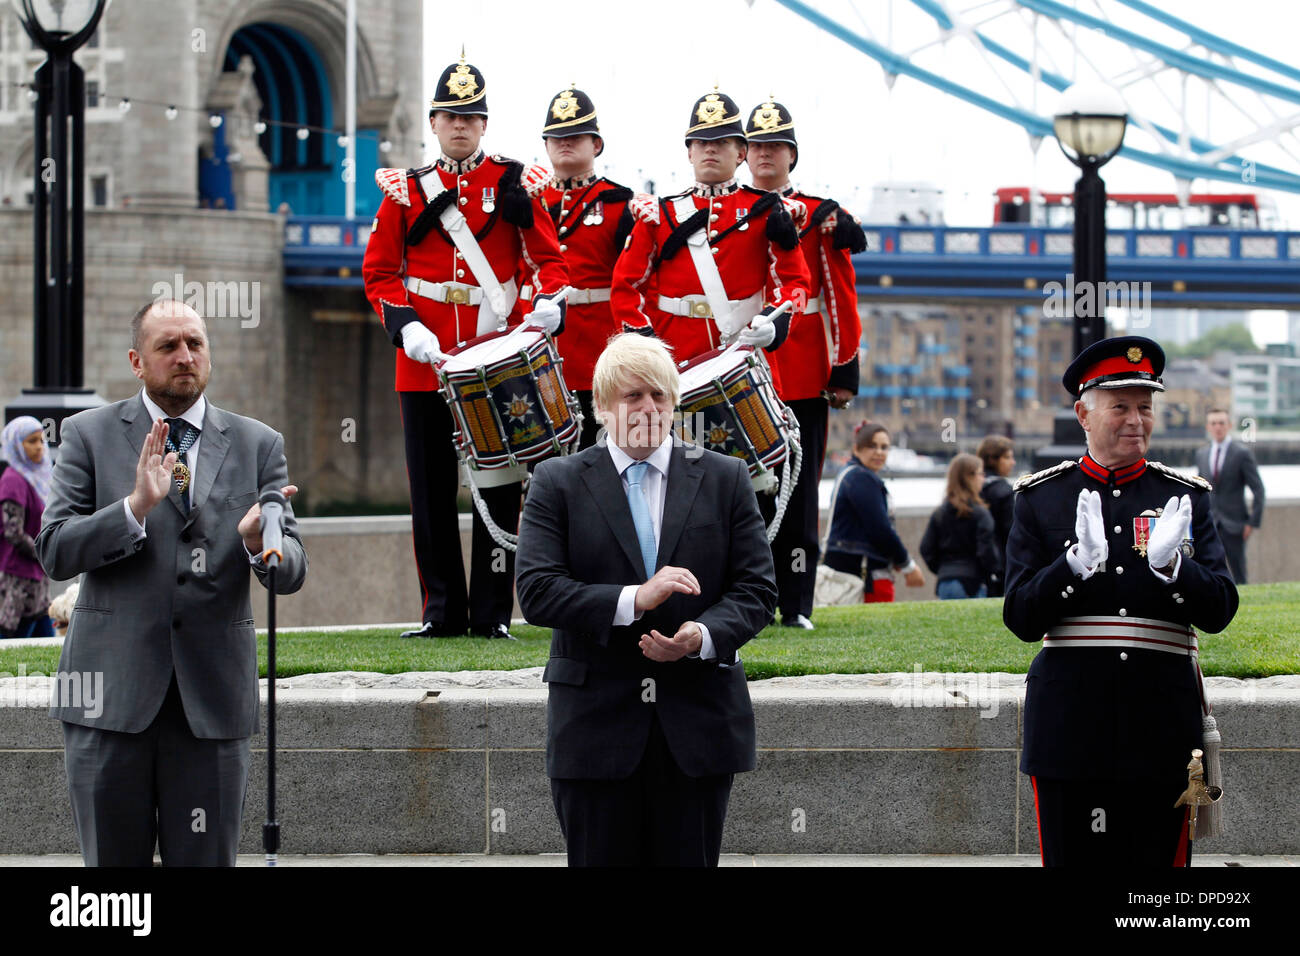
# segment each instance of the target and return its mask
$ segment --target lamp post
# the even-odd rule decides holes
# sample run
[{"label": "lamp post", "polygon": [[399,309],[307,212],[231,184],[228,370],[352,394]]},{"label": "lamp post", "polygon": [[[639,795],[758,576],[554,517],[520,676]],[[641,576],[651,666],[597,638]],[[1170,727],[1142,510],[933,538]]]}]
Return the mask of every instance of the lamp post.
[{"label": "lamp post", "polygon": [[[6,420],[24,413],[58,426],[67,415],[105,403],[103,399],[83,386],[84,360],[84,74],[72,54],[92,37],[110,0],[10,0],[26,33],[48,56],[35,73],[34,174],[34,321],[33,386],[5,408]],[[57,445],[58,431],[48,437]]]},{"label": "lamp post", "polygon": [[1074,240],[1073,261],[1075,298],[1071,304],[1074,321],[1073,351],[1076,356],[1086,347],[1105,337],[1104,297],[1099,294],[1106,279],[1105,185],[1097,171],[1121,149],[1128,118],[1123,100],[1115,90],[1102,86],[1075,85],[1066,90],[1054,119],[1054,130],[1061,151],[1082,171],[1074,190]]},{"label": "lamp post", "polygon": [[[1127,122],[1126,106],[1118,93],[1110,87],[1083,85],[1067,88],[1054,118],[1054,131],[1061,151],[1082,171],[1074,189],[1073,274],[1074,286],[1069,308],[1073,321],[1072,349],[1075,357],[1090,345],[1106,337],[1103,285],[1106,279],[1106,191],[1098,170],[1121,150]],[[1085,437],[1072,408],[1059,410],[1054,417],[1052,443],[1034,452],[1034,469],[1038,470],[1058,463],[1064,458],[1079,458],[1086,449]]]}]

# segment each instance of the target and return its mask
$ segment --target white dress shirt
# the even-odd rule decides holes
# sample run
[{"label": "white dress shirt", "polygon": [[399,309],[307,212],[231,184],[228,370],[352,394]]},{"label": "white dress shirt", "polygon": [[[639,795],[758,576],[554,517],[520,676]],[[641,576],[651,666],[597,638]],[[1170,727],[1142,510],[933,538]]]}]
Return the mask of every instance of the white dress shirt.
[{"label": "white dress shirt", "polygon": [[[666,484],[672,455],[673,439],[671,433],[665,440],[645,461],[649,465],[640,485],[646,501],[651,519],[657,549],[661,541],[662,517],[666,499]],[[635,598],[639,585],[626,585],[620,594],[613,622],[613,626],[623,626],[631,624],[643,615],[635,612]],[[626,497],[629,487],[625,470],[637,462],[611,441],[607,441],[607,447],[616,470]],[[702,642],[699,652],[687,656],[710,660],[717,656],[707,626],[697,621],[702,634]]]}]

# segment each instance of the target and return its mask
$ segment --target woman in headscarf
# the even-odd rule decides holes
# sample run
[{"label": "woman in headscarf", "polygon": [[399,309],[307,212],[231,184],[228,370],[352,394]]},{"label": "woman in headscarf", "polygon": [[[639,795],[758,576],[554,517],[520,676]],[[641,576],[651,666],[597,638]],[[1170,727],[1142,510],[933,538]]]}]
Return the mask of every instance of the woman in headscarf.
[{"label": "woman in headscarf", "polygon": [[0,451],[8,466],[0,476],[0,516],[4,531],[0,538],[0,638],[28,636],[43,626],[48,630],[49,583],[36,556],[34,540],[41,527],[41,519],[52,482],[52,464],[46,447],[41,423],[33,417],[21,416],[8,423],[0,433]]}]

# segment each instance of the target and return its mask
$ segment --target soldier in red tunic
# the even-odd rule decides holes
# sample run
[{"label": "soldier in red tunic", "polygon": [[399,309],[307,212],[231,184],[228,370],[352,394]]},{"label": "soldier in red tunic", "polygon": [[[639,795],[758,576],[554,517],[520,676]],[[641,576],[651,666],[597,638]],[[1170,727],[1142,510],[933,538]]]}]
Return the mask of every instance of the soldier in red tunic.
[{"label": "soldier in red tunic", "polygon": [[599,428],[592,405],[592,377],[595,364],[610,337],[621,330],[610,309],[611,279],[615,264],[634,223],[628,204],[633,191],[594,173],[594,161],[604,150],[594,105],[587,93],[569,87],[553,97],[547,110],[542,134],[555,175],[543,194],[543,203],[556,227],[572,288],[567,297],[565,332],[555,343],[564,362],[562,375],[580,402],[584,417],[580,449],[594,445]]},{"label": "soldier in red tunic", "polygon": [[803,452],[800,475],[773,546],[779,594],[778,604],[783,625],[810,629],[818,558],[819,483],[823,467],[828,431],[828,407],[844,408],[858,391],[858,354],[861,326],[851,254],[865,250],[865,238],[859,223],[833,200],[802,193],[789,179],[799,157],[792,116],[784,106],[769,100],[752,110],[746,129],[749,145],[748,162],[755,187],[802,203],[808,212],[800,230],[800,246],[810,274],[810,296],[801,315],[793,316],[786,343],[770,357],[779,396],[798,418]]},{"label": "soldier in red tunic", "polygon": [[627,330],[653,332],[670,346],[679,364],[732,340],[772,350],[781,345],[789,325],[788,312],[773,320],[770,313],[788,301],[798,307],[808,295],[808,273],[799,250],[796,226],[780,197],[738,184],[734,175],[747,150],[739,107],[725,94],[714,92],[700,98],[694,106],[684,140],[697,182],[692,190],[669,198],[637,197],[631,203],[637,221],[613,273],[612,314]]},{"label": "soldier in red tunic", "polygon": [[[400,399],[412,509],[414,547],[423,603],[422,628],[402,635],[428,637],[473,633],[485,637],[506,637],[513,604],[513,554],[496,545],[476,512],[474,519],[470,588],[467,596],[456,505],[459,471],[450,410],[439,394],[433,365],[446,350],[505,325],[519,297],[515,277],[522,267],[536,277],[525,321],[556,333],[562,328],[567,274],[553,224],[539,200],[550,174],[500,156],[486,156],[478,146],[487,124],[486,83],[480,71],[462,60],[443,71],[428,113],[442,153],[436,163],[416,170],[380,169],[375,177],[385,196],[375,220],[362,264],[366,293],[396,349],[396,386]],[[517,527],[521,486],[517,483],[481,490],[495,524],[509,531]]]}]

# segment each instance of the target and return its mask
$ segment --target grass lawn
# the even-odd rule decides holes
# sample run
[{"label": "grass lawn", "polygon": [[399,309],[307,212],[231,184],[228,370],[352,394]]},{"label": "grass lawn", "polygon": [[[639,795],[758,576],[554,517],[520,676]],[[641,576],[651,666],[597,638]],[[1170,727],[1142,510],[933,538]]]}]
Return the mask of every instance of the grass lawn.
[{"label": "grass lawn", "polygon": [[[928,602],[817,609],[815,632],[770,627],[741,649],[749,679],[824,673],[912,672],[918,664],[923,671],[1024,673],[1040,647],[1018,641],[1002,624],[1000,598],[968,601]],[[518,642],[488,641],[477,639],[399,640],[395,630],[371,630],[341,633],[308,632],[279,635],[277,669],[279,676],[347,670],[388,673],[523,668],[546,663],[550,630],[520,626],[512,628]],[[1201,664],[1206,676],[1257,677],[1300,673],[1300,582],[1243,586],[1239,614],[1224,634],[1201,636]],[[6,650],[0,644],[0,673],[50,672],[57,668],[58,648],[18,647]],[[265,637],[259,639],[263,677],[265,673]]]}]

